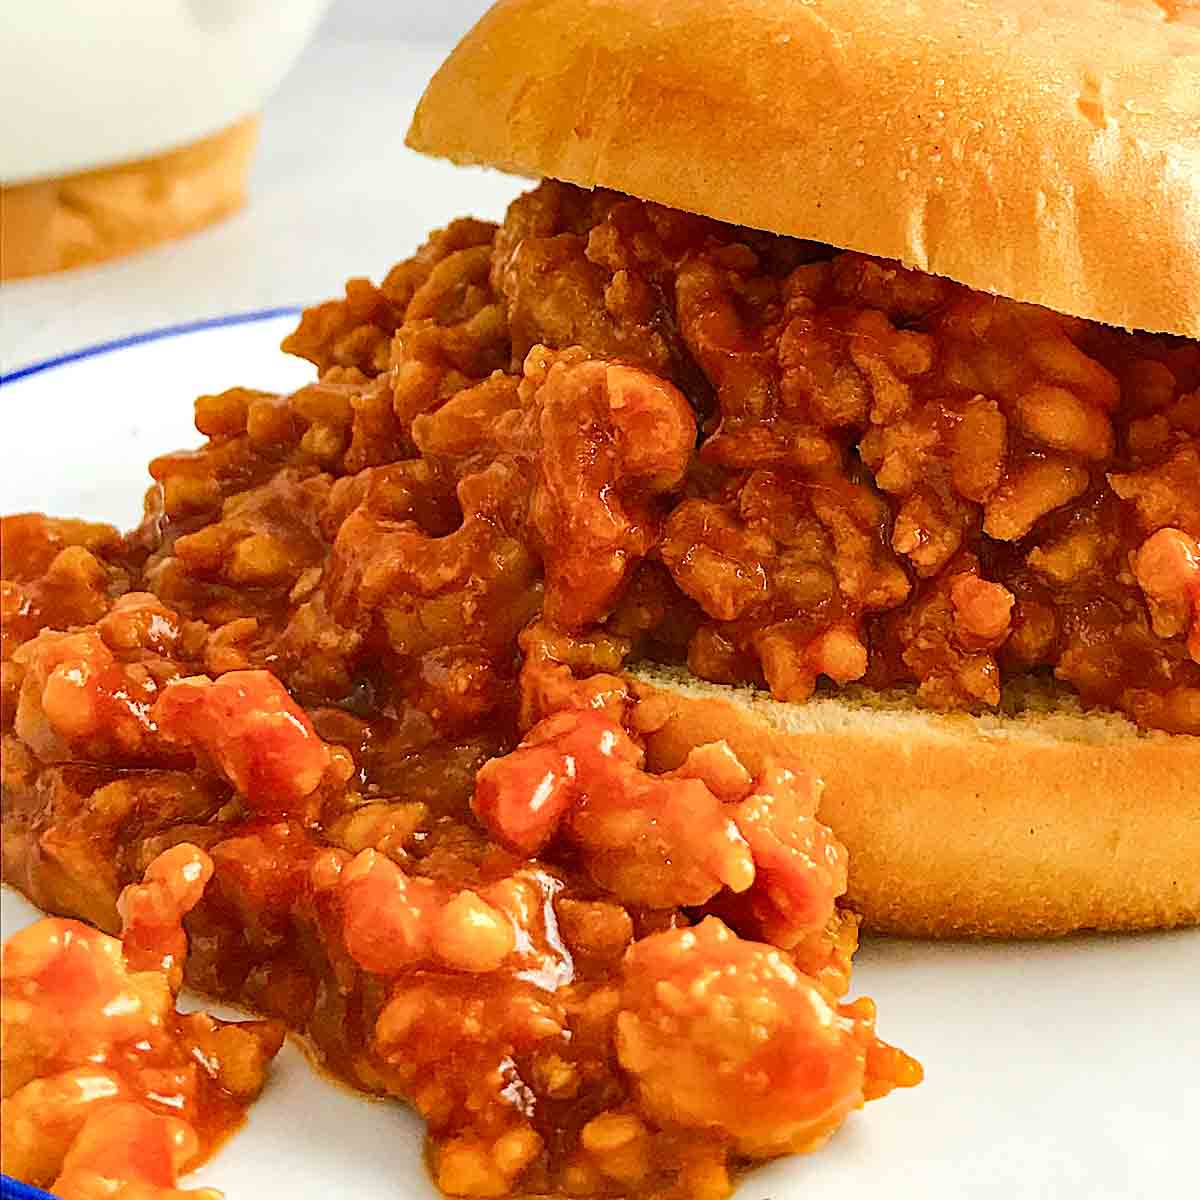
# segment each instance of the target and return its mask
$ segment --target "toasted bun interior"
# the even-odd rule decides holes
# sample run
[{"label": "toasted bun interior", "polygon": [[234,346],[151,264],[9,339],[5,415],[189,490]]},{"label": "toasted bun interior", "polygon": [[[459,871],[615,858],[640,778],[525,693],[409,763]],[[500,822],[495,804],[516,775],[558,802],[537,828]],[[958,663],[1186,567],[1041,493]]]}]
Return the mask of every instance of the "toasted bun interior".
[{"label": "toasted bun interior", "polygon": [[239,209],[245,201],[247,177],[257,139],[258,119],[251,117],[193,144],[134,162],[0,189],[0,278],[10,279],[43,274],[118,257],[195,231]]},{"label": "toasted bun interior", "polygon": [[783,704],[756,690],[704,683],[677,669],[642,667],[633,676],[653,769],[672,769],[694,746],[724,738],[754,770],[770,755],[791,755],[826,782],[819,815],[850,849],[850,901],[874,930],[917,936],[1048,936],[1085,929],[1128,930],[1200,923],[1200,738],[1144,733],[1118,715],[1085,713],[1067,695],[1027,690],[1015,715],[937,715],[900,700],[863,692],[796,704]]},{"label": "toasted bun interior", "polygon": [[1114,325],[1200,337],[1200,3],[1184,0],[871,0],[501,0],[466,37],[432,80],[412,120],[409,146],[460,162],[613,189],[715,218],[884,256],[983,290]]}]

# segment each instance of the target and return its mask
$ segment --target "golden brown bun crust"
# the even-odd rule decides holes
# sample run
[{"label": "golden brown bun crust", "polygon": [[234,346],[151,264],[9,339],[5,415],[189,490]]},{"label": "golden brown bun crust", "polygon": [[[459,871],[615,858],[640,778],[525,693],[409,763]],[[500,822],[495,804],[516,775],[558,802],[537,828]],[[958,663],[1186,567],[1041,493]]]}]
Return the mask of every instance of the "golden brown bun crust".
[{"label": "golden brown bun crust", "polygon": [[754,770],[771,754],[789,753],[826,782],[819,814],[850,849],[850,901],[874,930],[917,936],[1048,936],[1084,929],[1127,930],[1200,924],[1200,738],[1141,733],[1122,717],[1082,713],[1063,700],[1057,710],[1009,717],[938,716],[909,706],[824,698],[801,705],[780,704],[763,693],[702,683],[681,672],[650,668],[635,674],[639,721],[649,724],[648,759],[654,769],[674,768],[694,745],[724,738]]},{"label": "golden brown bun crust", "polygon": [[258,121],[253,116],[196,143],[136,162],[0,189],[0,278],[13,279],[52,272],[121,256],[197,230],[237,210],[244,203],[247,176],[257,138]]},{"label": "golden brown bun crust", "polygon": [[1200,4],[1192,0],[781,0],[501,0],[464,39],[428,86],[408,133],[409,146],[463,163],[605,187],[724,220],[879,255],[988,291],[1115,325],[1200,337]]}]

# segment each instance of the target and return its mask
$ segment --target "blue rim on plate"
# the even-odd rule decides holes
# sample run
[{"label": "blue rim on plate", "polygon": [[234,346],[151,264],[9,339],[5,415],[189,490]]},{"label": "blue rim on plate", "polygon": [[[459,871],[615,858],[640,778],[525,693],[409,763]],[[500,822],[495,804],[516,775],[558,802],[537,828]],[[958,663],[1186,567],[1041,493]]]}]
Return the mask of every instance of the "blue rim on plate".
[{"label": "blue rim on plate", "polygon": [[298,316],[304,308],[300,305],[285,305],[219,315],[149,329],[83,347],[22,366],[6,374],[0,373],[0,386],[70,363],[158,340],[214,329],[251,323],[287,316]]},{"label": "blue rim on plate", "polygon": [[[301,305],[287,305],[209,317],[151,329],[87,346],[26,365],[6,374],[0,374],[0,386],[70,363],[158,340],[214,329],[263,321],[286,316],[296,316],[303,310]],[[50,1193],[0,1173],[0,1200],[54,1200]]]},{"label": "blue rim on plate", "polygon": [[33,1186],[16,1180],[6,1175],[0,1175],[0,1200],[55,1200],[50,1194]]}]

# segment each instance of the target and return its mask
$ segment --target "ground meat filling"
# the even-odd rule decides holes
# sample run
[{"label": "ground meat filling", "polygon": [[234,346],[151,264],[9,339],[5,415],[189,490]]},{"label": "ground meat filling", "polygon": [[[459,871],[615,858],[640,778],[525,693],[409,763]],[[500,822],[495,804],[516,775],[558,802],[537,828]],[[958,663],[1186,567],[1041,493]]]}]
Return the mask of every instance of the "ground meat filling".
[{"label": "ground meat filling", "polygon": [[[456,538],[480,508],[535,557],[528,573],[545,580],[544,617],[572,637],[604,631],[627,638],[630,653],[682,659],[701,677],[767,686],[778,699],[805,700],[819,684],[909,685],[930,707],[978,709],[998,705],[1005,682],[1033,672],[1054,676],[1090,703],[1118,708],[1146,727],[1197,733],[1200,697],[1194,548],[1200,535],[1200,346],[1187,340],[1129,334],[974,292],[884,261],[730,227],[620,196],[547,183],[516,201],[499,230],[458,222],[390,276],[372,307],[357,283],[345,301],[310,313],[288,344],[337,378],[350,369],[370,378],[344,407],[351,428],[328,440],[362,447],[373,462],[419,455],[428,494],[457,488]],[[617,362],[643,413],[609,397],[605,414],[589,396]],[[377,341],[394,328],[386,370],[344,348]],[[687,423],[671,395],[687,397],[699,432],[679,479]],[[284,405],[297,447],[312,439],[296,397]],[[630,620],[631,593],[650,577],[655,598]],[[390,387],[393,425],[375,418],[381,379]],[[627,456],[632,445],[657,449],[662,461],[640,464]],[[488,558],[486,538],[473,543],[476,560]],[[386,429],[387,446],[367,448]]]},{"label": "ground meat filling", "polygon": [[284,397],[240,388],[196,401],[202,447],[154,459],[143,525],[124,538],[110,527],[28,514],[4,519],[0,707],[3,725],[4,876],[45,907],[118,930],[118,894],[164,852],[186,842],[212,861],[212,879],[189,916],[188,979],[304,1031],[334,1071],[365,1089],[409,1098],[428,1120],[436,1180],[449,1195],[552,1194],[719,1200],[740,1162],[817,1145],[857,1104],[918,1078],[916,1065],[875,1038],[869,1004],[843,1005],[858,922],[837,904],[846,880],[845,852],[819,822],[803,764],[781,763],[753,778],[723,745],[705,747],[667,777],[646,774],[624,665],[639,658],[684,663],[709,680],[755,683],[792,702],[849,683],[906,688],[935,709],[984,710],[1002,703],[1006,684],[1040,674],[1154,729],[1200,735],[1200,343],[1121,332],[988,296],[875,259],[712,222],[619,195],[545,183],[514,202],[502,226],[458,220],[386,276],[306,313],[284,346],[317,365],[317,381]]},{"label": "ground meat filling", "polygon": [[213,862],[196,847],[181,842],[152,861],[142,882],[128,886],[120,896],[121,941],[71,919],[45,918],[15,934],[4,947],[1,982],[4,1061],[1,1164],[6,1173],[51,1190],[65,1200],[94,1200],[111,1195],[136,1200],[220,1200],[216,1191],[176,1191],[177,1176],[199,1164],[241,1122],[244,1110],[262,1089],[268,1066],[281,1046],[285,1028],[277,1021],[224,1022],[199,1011],[184,1015],[174,1009],[188,947],[182,919],[199,901],[213,873]]}]

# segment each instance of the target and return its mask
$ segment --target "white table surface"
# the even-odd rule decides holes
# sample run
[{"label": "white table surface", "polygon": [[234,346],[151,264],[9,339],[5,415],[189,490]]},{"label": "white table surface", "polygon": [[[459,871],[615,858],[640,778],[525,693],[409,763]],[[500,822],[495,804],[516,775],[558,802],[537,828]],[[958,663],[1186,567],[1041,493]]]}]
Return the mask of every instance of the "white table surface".
[{"label": "white table surface", "polygon": [[352,274],[380,279],[392,263],[410,254],[429,230],[467,213],[496,219],[525,183],[490,172],[462,169],[418,156],[403,146],[404,133],[418,95],[449,46],[384,39],[334,39],[327,36],[314,43],[266,107],[248,207],[233,218],[203,232],[122,261],[0,286],[0,371],[7,372],[37,360],[144,329],[237,311],[313,302],[338,293]]}]

